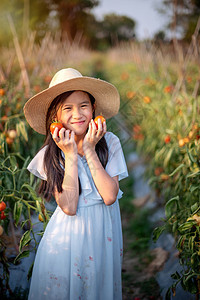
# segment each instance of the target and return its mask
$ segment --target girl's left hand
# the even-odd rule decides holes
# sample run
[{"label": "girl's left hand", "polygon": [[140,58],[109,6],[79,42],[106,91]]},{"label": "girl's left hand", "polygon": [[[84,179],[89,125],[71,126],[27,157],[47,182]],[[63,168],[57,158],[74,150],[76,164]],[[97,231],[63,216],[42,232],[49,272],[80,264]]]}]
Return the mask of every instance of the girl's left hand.
[{"label": "girl's left hand", "polygon": [[94,119],[92,119],[89,124],[89,128],[87,133],[83,141],[83,151],[85,152],[88,148],[92,150],[95,150],[95,147],[99,140],[103,137],[106,132],[107,128],[106,127],[106,123],[104,120],[103,125],[100,119],[98,119],[98,128],[97,130],[96,125],[93,120]]}]

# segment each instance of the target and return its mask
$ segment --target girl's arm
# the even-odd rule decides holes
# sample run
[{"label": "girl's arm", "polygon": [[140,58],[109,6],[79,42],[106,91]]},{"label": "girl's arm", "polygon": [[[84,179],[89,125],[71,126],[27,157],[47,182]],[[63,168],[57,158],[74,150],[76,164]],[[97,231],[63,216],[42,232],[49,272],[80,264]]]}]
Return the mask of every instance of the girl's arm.
[{"label": "girl's arm", "polygon": [[62,193],[58,193],[58,191],[55,192],[55,198],[57,203],[61,208],[65,214],[70,215],[72,216],[76,214],[77,207],[78,203],[79,195],[78,173],[78,170],[77,155],[69,155],[65,156],[65,170],[63,182],[62,187],[63,189]]},{"label": "girl's arm", "polygon": [[74,132],[72,131],[70,136],[69,130],[61,129],[59,133],[59,137],[57,137],[57,127],[52,136],[54,140],[57,145],[63,152],[65,156],[65,170],[64,177],[62,185],[63,190],[60,194],[56,189],[55,194],[55,198],[57,203],[61,208],[65,214],[72,216],[76,214],[79,196],[78,172],[78,163],[77,148],[76,143],[74,139]]},{"label": "girl's arm", "polygon": [[112,177],[106,172],[101,163],[95,150],[89,149],[88,148],[85,152],[85,156],[87,160],[90,170],[92,176],[97,189],[99,193],[103,199],[105,204],[109,205],[113,204],[116,200],[119,189],[118,176]]},{"label": "girl's arm", "polygon": [[119,189],[118,176],[112,177],[106,172],[101,163],[95,150],[95,146],[100,139],[102,138],[106,131],[106,124],[104,121],[103,125],[99,119],[98,124],[98,129],[97,131],[96,126],[93,120],[90,121],[88,132],[84,139],[83,148],[86,159],[89,166],[90,170],[92,176],[97,189],[99,193],[103,199],[106,205],[112,205],[116,200]]}]

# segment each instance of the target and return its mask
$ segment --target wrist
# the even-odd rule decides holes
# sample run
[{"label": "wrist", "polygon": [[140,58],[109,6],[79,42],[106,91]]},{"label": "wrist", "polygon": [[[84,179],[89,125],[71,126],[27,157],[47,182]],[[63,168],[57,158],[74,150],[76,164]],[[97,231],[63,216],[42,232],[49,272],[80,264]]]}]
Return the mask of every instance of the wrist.
[{"label": "wrist", "polygon": [[86,157],[87,154],[93,153],[97,152],[95,150],[95,146],[93,147],[89,146],[85,146],[84,148],[83,146],[83,151]]},{"label": "wrist", "polygon": [[78,151],[72,151],[74,152],[69,151],[65,152],[67,151],[63,152],[65,157],[65,159],[69,157],[75,157],[73,158],[77,157]]},{"label": "wrist", "polygon": [[69,164],[67,163],[72,162],[72,164],[75,164],[77,162],[78,158],[78,153],[72,153],[66,152],[64,153],[65,159],[65,163]]}]

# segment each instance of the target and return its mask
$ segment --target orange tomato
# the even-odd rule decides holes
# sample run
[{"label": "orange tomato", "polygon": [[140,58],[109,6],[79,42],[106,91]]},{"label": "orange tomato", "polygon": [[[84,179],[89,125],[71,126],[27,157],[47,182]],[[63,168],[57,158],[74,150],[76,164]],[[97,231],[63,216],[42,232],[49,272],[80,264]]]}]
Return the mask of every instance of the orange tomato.
[{"label": "orange tomato", "polygon": [[42,222],[44,222],[43,216],[40,214],[38,216],[38,220]]},{"label": "orange tomato", "polygon": [[146,96],[143,98],[144,103],[148,104],[148,103],[152,102],[151,101],[150,97]]},{"label": "orange tomato", "polygon": [[15,141],[13,139],[8,136],[7,138],[6,136],[6,143],[9,145],[13,145],[11,144]]},{"label": "orange tomato", "polygon": [[0,94],[1,96],[5,95],[5,90],[1,88],[0,90]]},{"label": "orange tomato", "polygon": [[179,147],[183,147],[185,144],[185,143],[184,139],[179,139]]},{"label": "orange tomato", "polygon": [[53,122],[52,122],[50,126],[50,130],[53,135],[55,128],[58,128],[58,135],[59,137],[59,132],[61,129],[62,127],[63,129],[63,126],[61,122],[57,121]]},{"label": "orange tomato", "polygon": [[106,121],[104,117],[101,115],[97,116],[94,120],[94,124],[95,123],[97,130],[98,128],[98,120],[100,119],[103,125],[104,120],[105,121]]}]

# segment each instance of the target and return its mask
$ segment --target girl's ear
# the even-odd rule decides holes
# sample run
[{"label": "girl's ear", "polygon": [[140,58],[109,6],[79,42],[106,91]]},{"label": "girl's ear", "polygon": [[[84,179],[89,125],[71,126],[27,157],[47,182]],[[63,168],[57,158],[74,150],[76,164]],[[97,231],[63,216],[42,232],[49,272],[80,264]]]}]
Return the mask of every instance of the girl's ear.
[{"label": "girl's ear", "polygon": [[96,104],[94,102],[93,107],[93,112],[94,112],[96,108]]}]

